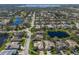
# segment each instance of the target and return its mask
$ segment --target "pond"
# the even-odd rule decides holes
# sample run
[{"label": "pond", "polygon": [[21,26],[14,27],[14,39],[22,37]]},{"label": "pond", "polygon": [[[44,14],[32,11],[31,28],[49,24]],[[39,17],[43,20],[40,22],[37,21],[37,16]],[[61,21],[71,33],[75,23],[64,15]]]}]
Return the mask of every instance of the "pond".
[{"label": "pond", "polygon": [[15,21],[14,19],[12,25],[16,26],[22,24],[23,21],[22,20],[18,15],[15,19]]},{"label": "pond", "polygon": [[1,47],[3,43],[7,40],[8,36],[8,34],[0,34],[0,47]]},{"label": "pond", "polygon": [[50,37],[59,37],[60,38],[67,37],[71,36],[66,32],[59,32],[61,31],[53,32],[49,31],[48,34]]}]

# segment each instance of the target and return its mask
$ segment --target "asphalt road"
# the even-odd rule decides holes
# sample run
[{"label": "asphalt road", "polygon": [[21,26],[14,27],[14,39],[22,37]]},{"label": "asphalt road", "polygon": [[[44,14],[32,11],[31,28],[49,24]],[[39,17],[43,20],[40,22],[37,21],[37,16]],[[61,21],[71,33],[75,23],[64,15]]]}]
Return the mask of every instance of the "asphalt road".
[{"label": "asphalt road", "polygon": [[29,31],[34,25],[35,19],[35,11],[32,18],[32,20],[31,27],[29,28],[27,28],[26,32],[27,30],[27,34],[28,38],[27,36],[25,45],[24,49],[25,47],[24,51],[24,55],[29,55],[29,47],[31,39],[31,35],[33,34]]}]

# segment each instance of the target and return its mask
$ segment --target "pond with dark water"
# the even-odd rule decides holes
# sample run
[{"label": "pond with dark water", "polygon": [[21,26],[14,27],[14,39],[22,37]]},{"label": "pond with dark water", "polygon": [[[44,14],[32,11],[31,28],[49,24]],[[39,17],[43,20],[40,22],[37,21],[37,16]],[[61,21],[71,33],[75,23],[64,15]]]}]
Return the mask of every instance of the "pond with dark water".
[{"label": "pond with dark water", "polygon": [[71,36],[66,32],[59,32],[61,31],[53,32],[49,31],[48,34],[50,37],[59,37],[60,38],[67,37]]},{"label": "pond with dark water", "polygon": [[0,47],[1,47],[3,43],[7,40],[8,36],[8,34],[0,34]]}]

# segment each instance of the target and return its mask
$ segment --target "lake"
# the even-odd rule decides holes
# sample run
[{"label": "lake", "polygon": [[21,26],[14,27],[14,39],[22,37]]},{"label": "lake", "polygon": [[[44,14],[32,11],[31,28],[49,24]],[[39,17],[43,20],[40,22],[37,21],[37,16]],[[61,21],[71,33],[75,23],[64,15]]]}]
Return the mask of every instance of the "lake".
[{"label": "lake", "polygon": [[71,36],[66,32],[59,32],[61,31],[53,32],[49,31],[48,34],[50,37],[59,37],[59,38]]},{"label": "lake", "polygon": [[8,36],[8,34],[0,34],[0,45],[1,47],[3,43],[7,40]]},{"label": "lake", "polygon": [[22,20],[18,15],[13,22],[12,25],[16,26],[22,24],[23,21]]}]

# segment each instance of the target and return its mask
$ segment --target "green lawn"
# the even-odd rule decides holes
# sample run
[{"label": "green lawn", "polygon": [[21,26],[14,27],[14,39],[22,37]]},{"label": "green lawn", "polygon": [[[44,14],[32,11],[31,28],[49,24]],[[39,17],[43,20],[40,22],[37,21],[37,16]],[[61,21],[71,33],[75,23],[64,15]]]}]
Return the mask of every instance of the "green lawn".
[{"label": "green lawn", "polygon": [[35,49],[31,40],[29,48],[29,54],[34,55],[38,55],[38,52],[36,48]]},{"label": "green lawn", "polygon": [[54,47],[51,51],[52,54],[56,54],[57,53],[55,48]]},{"label": "green lawn", "polygon": [[33,33],[37,30],[33,27],[33,29],[32,27],[30,31]]},{"label": "green lawn", "polygon": [[6,44],[10,42],[10,41],[11,40],[7,39],[0,48],[0,51],[5,50]]},{"label": "green lawn", "polygon": [[0,51],[4,50],[6,46],[4,43],[0,48]]},{"label": "green lawn", "polygon": [[23,47],[24,45],[26,40],[27,39],[23,37],[21,41],[20,42]]}]

